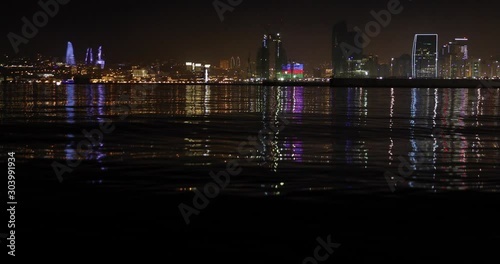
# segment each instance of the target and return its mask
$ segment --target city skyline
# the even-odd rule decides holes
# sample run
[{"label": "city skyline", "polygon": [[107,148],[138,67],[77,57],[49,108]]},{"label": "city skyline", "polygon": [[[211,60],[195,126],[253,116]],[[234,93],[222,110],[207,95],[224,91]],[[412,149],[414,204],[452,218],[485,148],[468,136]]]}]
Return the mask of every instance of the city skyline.
[{"label": "city skyline", "polygon": [[[55,83],[133,83],[137,82],[156,83],[222,83],[256,83],[268,81],[300,81],[325,83],[332,78],[385,79],[498,79],[500,75],[500,56],[484,59],[471,57],[467,38],[456,38],[450,42],[440,41],[438,34],[415,34],[411,54],[405,54],[391,59],[389,64],[380,61],[378,55],[364,54],[356,32],[347,30],[345,21],[333,26],[332,45],[332,62],[321,65],[307,65],[300,61],[286,58],[286,43],[282,42],[281,33],[265,34],[255,62],[248,58],[247,64],[241,64],[241,57],[224,58],[213,65],[204,61],[189,61],[183,62],[174,60],[160,61],[144,64],[124,63],[107,65],[104,59],[102,46],[98,47],[95,61],[93,48],[87,48],[84,60],[75,59],[73,42],[67,42],[66,55],[63,61],[57,58],[39,55],[35,58],[11,59],[5,57],[0,59],[1,78],[5,81]],[[345,47],[354,47],[354,50],[346,50]]]},{"label": "city skyline", "polygon": [[138,256],[176,263],[284,263],[288,264],[359,263],[424,263],[445,262],[488,263],[495,258],[500,235],[496,210],[500,201],[500,70],[499,1],[413,0],[189,0],[98,1],[94,0],[6,0],[2,10],[0,38],[0,125],[4,140],[1,144],[7,169],[4,179],[4,220],[0,238],[4,256],[71,257],[83,255],[97,258]]},{"label": "city skyline", "polygon": [[[112,52],[107,52],[107,61],[114,63],[127,61],[136,62],[169,59],[206,61],[216,64],[222,58],[238,56],[246,63],[248,55],[254,61],[258,45],[263,34],[271,32],[281,32],[289,56],[295,60],[312,64],[319,64],[331,61],[331,27],[340,20],[347,20],[350,28],[361,27],[373,19],[371,12],[385,9],[388,1],[337,3],[322,2],[311,4],[301,1],[286,5],[279,0],[265,5],[256,2],[244,1],[233,10],[224,13],[224,21],[220,22],[218,14],[210,1],[195,1],[191,6],[179,1],[171,1],[169,6],[175,6],[175,13],[164,4],[147,1],[140,7],[126,3],[116,6],[108,3],[90,4],[73,1],[59,7],[59,12],[48,20],[47,26],[40,28],[38,34],[26,44],[19,45],[19,56],[39,53],[62,57],[61,48],[68,40],[74,43],[76,60],[83,60],[87,48],[102,45]],[[493,33],[499,19],[492,12],[499,4],[480,0],[466,9],[449,1],[425,4],[406,1],[400,1],[404,9],[402,16],[392,16],[392,21],[364,50],[364,54],[378,55],[380,60],[387,63],[392,58],[411,53],[413,35],[420,33],[438,33],[441,40],[452,40],[458,37],[468,37],[472,56],[486,58],[500,54],[500,38]],[[22,17],[29,18],[41,8],[35,3],[24,4],[12,1],[7,7],[11,12],[2,18],[7,26],[3,33],[6,37],[11,32],[19,34],[23,25]],[[0,44],[0,52],[13,56],[14,52],[7,37]],[[114,12],[98,12],[102,9]],[[89,10],[93,5],[100,8]],[[481,19],[477,19],[476,14],[481,14]],[[418,10],[427,10],[423,14]]]}]

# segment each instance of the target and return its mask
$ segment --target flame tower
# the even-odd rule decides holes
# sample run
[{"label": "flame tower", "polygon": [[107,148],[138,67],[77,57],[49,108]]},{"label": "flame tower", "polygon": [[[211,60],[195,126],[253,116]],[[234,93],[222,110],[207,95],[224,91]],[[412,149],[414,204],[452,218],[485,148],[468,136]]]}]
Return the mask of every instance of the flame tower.
[{"label": "flame tower", "polygon": [[76,63],[74,53],[73,46],[71,42],[68,42],[67,46],[66,57],[66,65],[69,66],[76,66]]},{"label": "flame tower", "polygon": [[102,57],[102,47],[101,45],[98,49],[98,57],[96,63],[101,69],[104,69],[105,65],[105,62]]},{"label": "flame tower", "polygon": [[93,50],[92,48],[88,48],[86,53],[86,57],[85,61],[86,65],[93,65],[94,58],[93,55]]}]

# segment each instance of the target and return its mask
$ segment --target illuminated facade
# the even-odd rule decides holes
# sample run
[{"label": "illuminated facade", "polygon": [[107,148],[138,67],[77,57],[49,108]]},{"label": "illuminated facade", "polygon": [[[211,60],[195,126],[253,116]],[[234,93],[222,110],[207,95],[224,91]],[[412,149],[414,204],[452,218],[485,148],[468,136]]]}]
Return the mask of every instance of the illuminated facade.
[{"label": "illuminated facade", "polygon": [[76,66],[76,62],[75,59],[73,46],[71,42],[68,42],[67,46],[66,57],[66,65],[69,66]]},{"label": "illuminated facade", "polygon": [[205,83],[209,82],[209,77],[211,65],[209,64],[196,63],[190,62],[186,62],[186,70],[191,72],[196,78],[201,80],[202,79]]},{"label": "illuminated facade", "polygon": [[263,41],[262,42],[262,46],[259,50],[258,52],[257,65],[257,77],[263,79],[269,79],[270,77],[269,65],[270,65],[269,59],[270,55],[269,51],[270,47],[269,42],[268,35],[264,35]]},{"label": "illuminated facade", "polygon": [[229,70],[230,68],[230,61],[228,60],[221,60],[220,63],[220,68],[224,70]]},{"label": "illuminated facade", "polygon": [[441,51],[441,55],[440,59],[441,63],[441,76],[444,78],[449,78],[453,79],[471,77],[471,73],[468,66],[469,62],[468,38],[456,38],[453,42],[449,42],[448,44],[444,45]]},{"label": "illuminated facade", "polygon": [[416,34],[414,39],[412,57],[412,74],[413,78],[437,78],[439,70],[438,67],[438,34]]},{"label": "illuminated facade", "polygon": [[263,39],[262,46],[258,51],[257,66],[257,77],[263,79],[273,79],[278,78],[282,70],[282,67],[288,63],[287,55],[282,42],[280,33],[275,34],[266,34]]},{"label": "illuminated facade", "polygon": [[283,66],[288,64],[288,59],[286,53],[286,51],[283,46],[283,42],[282,42],[280,33],[275,34],[277,35],[272,35],[273,39],[272,38],[274,45],[275,43],[275,48],[272,50],[271,57],[273,59],[271,62],[271,66],[273,70],[273,77],[276,77],[279,72],[281,71]]},{"label": "illuminated facade", "polygon": [[303,79],[304,77],[304,64],[294,63],[292,64],[283,65],[282,70],[282,72],[278,74],[278,78],[280,79],[284,79],[288,80],[293,79]]},{"label": "illuminated facade", "polygon": [[232,57],[230,61],[230,69],[240,69],[241,67],[241,61],[240,57]]},{"label": "illuminated facade", "polygon": [[404,54],[398,58],[392,58],[391,61],[391,71],[390,75],[393,77],[407,78],[412,77],[412,56],[408,54]]},{"label": "illuminated facade", "polygon": [[[482,76],[482,66],[481,68],[482,60],[480,59],[476,59],[478,60],[475,60],[470,63],[471,67],[471,74],[473,78],[481,78]],[[493,76],[495,75],[490,75]]]},{"label": "illuminated facade", "polygon": [[[355,43],[356,32],[348,31],[347,25],[346,21],[342,21],[334,25],[332,33],[332,57],[333,77],[339,78],[352,77],[354,72],[353,65],[363,59],[363,50],[357,47]],[[351,54],[350,55],[350,51],[358,51]]]},{"label": "illuminated facade", "polygon": [[150,76],[147,69],[139,68],[136,68],[132,69],[132,78],[137,81],[150,78]]},{"label": "illuminated facade", "polygon": [[92,48],[88,48],[86,52],[85,64],[88,65],[93,65],[94,61],[93,53],[93,49]]},{"label": "illuminated facade", "polygon": [[105,67],[105,60],[104,62],[102,55],[103,57],[102,52],[102,46],[100,46],[98,50],[98,57],[96,62],[96,66],[97,65],[102,69],[106,68]]}]

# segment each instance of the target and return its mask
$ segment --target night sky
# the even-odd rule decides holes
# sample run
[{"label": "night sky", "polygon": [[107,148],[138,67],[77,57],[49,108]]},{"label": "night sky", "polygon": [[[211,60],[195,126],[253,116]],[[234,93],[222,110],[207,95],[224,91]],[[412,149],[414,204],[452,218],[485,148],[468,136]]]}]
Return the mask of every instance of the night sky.
[{"label": "night sky", "polygon": [[[226,12],[224,22],[220,21],[212,0],[159,0],[121,1],[118,5],[114,1],[70,0],[59,12],[28,44],[20,46],[20,55],[31,55],[38,52],[47,55],[64,57],[67,41],[73,41],[77,60],[83,60],[86,48],[103,45],[108,63],[131,62],[136,63],[167,59],[203,61],[218,64],[220,59],[239,55],[245,63],[250,52],[253,61],[263,33],[269,31],[281,31],[289,59],[314,64],[331,61],[331,30],[334,23],[345,18],[351,26],[363,26],[373,19],[369,11],[385,9],[389,0],[342,1],[328,0],[271,0],[265,1],[245,0],[231,12]],[[500,36],[498,28],[500,24],[499,1],[479,0],[465,2],[453,0],[401,0],[404,12],[393,17],[392,23],[377,37],[373,39],[365,53],[375,53],[384,61],[404,53],[410,53],[414,33],[439,33],[441,45],[455,37],[468,37],[470,41],[470,51],[472,56],[485,58],[491,55],[500,55]],[[0,46],[0,53],[14,54],[7,36],[9,32],[20,34],[23,16],[32,17],[35,12],[41,9],[36,1],[8,0],[3,2],[1,20],[2,28]]]}]

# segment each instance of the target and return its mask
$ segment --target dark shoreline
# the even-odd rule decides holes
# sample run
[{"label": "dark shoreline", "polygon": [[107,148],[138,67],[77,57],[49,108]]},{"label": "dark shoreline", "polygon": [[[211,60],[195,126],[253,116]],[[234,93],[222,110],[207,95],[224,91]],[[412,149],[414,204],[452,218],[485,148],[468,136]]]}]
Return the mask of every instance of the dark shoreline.
[{"label": "dark shoreline", "polygon": [[433,79],[331,79],[331,87],[387,87],[410,88],[500,88],[500,81],[496,80],[469,80]]},{"label": "dark shoreline", "polygon": [[438,79],[356,79],[341,78],[337,79],[332,79],[330,83],[318,82],[264,82],[264,85],[269,86],[317,86],[346,87],[361,87],[384,88],[390,87],[399,88],[500,88],[500,80],[460,80]]},{"label": "dark shoreline", "polygon": [[[80,85],[90,85],[94,84],[101,85],[154,85],[165,86],[188,85],[224,86],[292,86],[315,87],[327,87],[342,88],[349,87],[382,88],[452,88],[456,89],[469,88],[500,88],[500,80],[471,80],[429,79],[358,79],[340,78],[338,79],[331,79],[330,82],[312,82],[270,81],[265,81],[262,83],[247,83],[243,82],[231,83],[151,83],[92,83],[88,81],[78,80],[73,84]],[[4,86],[10,84],[4,82]]]}]

